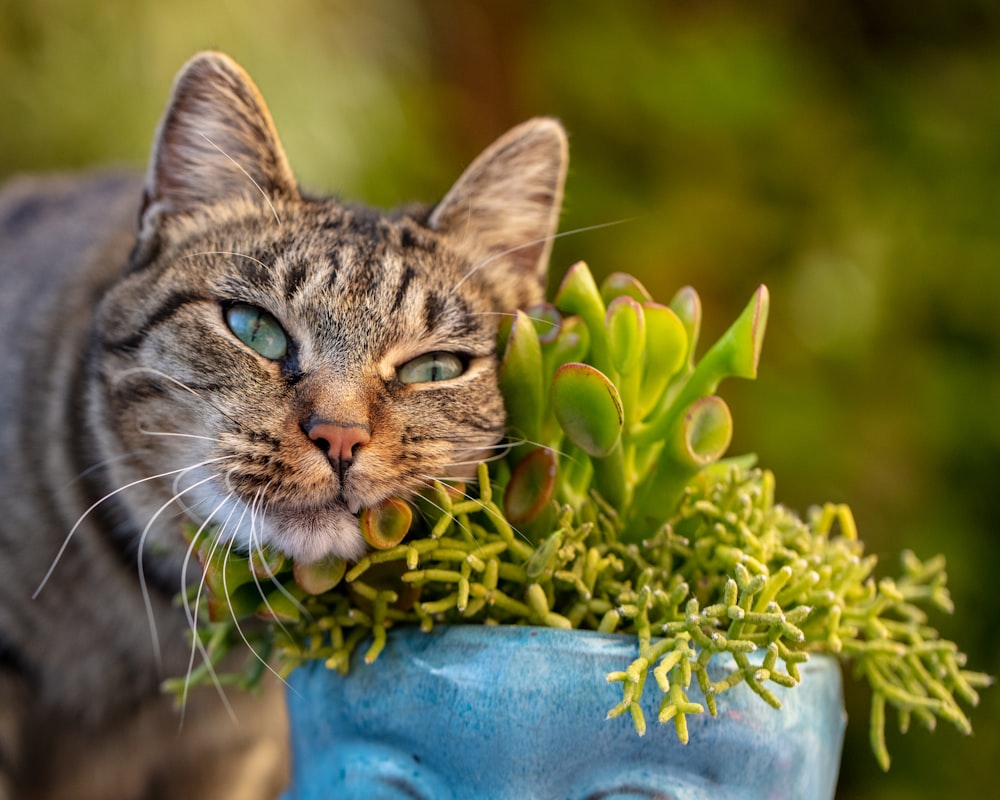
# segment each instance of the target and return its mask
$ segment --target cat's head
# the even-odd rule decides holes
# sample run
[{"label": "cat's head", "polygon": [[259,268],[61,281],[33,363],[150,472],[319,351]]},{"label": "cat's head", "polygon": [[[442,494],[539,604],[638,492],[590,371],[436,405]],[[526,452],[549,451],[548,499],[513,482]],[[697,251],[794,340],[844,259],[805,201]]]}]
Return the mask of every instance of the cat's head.
[{"label": "cat's head", "polygon": [[177,537],[176,506],[200,522],[218,522],[223,536],[249,546],[269,545],[305,562],[333,555],[356,559],[364,550],[355,513],[394,496],[408,496],[433,479],[466,474],[504,435],[504,411],[496,379],[495,335],[501,316],[542,298],[567,168],[566,136],[558,122],[539,118],[516,127],[484,151],[437,205],[425,211],[392,215],[304,195],[293,178],[264,102],[246,73],[225,55],[198,55],[181,72],[160,126],[146,182],[138,242],[129,270],[104,298],[97,317],[97,361],[90,407],[114,488],[158,475],[121,493],[135,526],[152,522],[148,538]]}]

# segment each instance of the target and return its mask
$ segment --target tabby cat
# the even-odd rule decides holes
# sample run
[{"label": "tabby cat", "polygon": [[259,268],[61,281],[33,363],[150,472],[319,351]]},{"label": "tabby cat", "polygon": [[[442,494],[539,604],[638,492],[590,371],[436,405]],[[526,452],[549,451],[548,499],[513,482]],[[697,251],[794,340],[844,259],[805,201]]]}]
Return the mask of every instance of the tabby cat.
[{"label": "tabby cat", "polygon": [[123,174],[18,179],[0,192],[0,340],[5,342],[0,408],[0,799],[274,798],[287,780],[286,731],[280,685],[257,697],[191,692],[182,716],[160,692],[160,681],[190,668],[189,611],[174,599],[198,577],[180,532],[182,520],[217,523],[221,547],[273,546],[302,561],[362,554],[358,510],[413,491],[431,479],[462,474],[501,440],[505,418],[495,376],[495,333],[501,316],[541,298],[567,168],[566,135],[553,119],[534,119],[510,131],[479,156],[437,206],[387,214],[303,193],[294,181],[267,109],[248,75],[227,56],[206,52],[183,67],[158,131],[146,179]]}]

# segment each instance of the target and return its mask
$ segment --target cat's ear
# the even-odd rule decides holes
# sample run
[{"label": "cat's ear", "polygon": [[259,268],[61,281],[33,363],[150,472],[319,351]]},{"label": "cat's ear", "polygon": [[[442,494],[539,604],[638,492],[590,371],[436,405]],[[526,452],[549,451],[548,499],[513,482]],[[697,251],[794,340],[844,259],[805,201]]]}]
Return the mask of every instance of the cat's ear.
[{"label": "cat's ear", "polygon": [[429,216],[428,226],[452,237],[455,244],[469,255],[472,267],[480,277],[503,289],[501,296],[510,297],[515,305],[522,306],[542,299],[545,288],[547,265],[558,223],[568,162],[567,136],[561,124],[552,118],[535,118],[515,127],[487,148],[467,169]]},{"label": "cat's ear", "polygon": [[157,227],[162,219],[171,215],[189,213],[210,204],[242,198],[261,203],[265,209],[279,196],[297,196],[298,190],[266,105],[258,90],[246,72],[227,55],[205,51],[195,56],[182,68],[174,82],[172,96],[159,126],[147,175],[141,225],[144,230]]}]

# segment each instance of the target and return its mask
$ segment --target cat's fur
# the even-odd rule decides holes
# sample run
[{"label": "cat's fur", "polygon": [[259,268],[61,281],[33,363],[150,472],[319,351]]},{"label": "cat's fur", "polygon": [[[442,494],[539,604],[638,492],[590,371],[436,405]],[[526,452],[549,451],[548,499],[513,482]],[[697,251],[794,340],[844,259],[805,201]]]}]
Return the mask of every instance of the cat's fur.
[{"label": "cat's fur", "polygon": [[[221,522],[223,546],[270,544],[304,561],[363,552],[353,511],[412,491],[431,478],[461,473],[502,437],[504,416],[495,376],[495,334],[500,315],[541,298],[566,174],[566,138],[558,123],[543,118],[520,125],[482,153],[436,207],[391,215],[304,195],[294,181],[263,101],[243,70],[222,54],[197,55],[180,74],[157,137],[146,180],[123,174],[15,180],[0,193],[0,339],[3,343],[0,432],[0,799],[273,798],[286,779],[286,735],[280,685],[255,698],[230,693],[236,724],[214,692],[193,692],[182,724],[158,683],[188,670],[188,618],[173,599],[181,589],[186,544],[180,536],[181,519]],[[234,302],[264,308],[280,322],[291,343],[287,357],[272,362],[245,346],[226,325],[226,309]],[[435,350],[459,354],[465,373],[443,382],[403,385],[395,371],[413,358]]]}]

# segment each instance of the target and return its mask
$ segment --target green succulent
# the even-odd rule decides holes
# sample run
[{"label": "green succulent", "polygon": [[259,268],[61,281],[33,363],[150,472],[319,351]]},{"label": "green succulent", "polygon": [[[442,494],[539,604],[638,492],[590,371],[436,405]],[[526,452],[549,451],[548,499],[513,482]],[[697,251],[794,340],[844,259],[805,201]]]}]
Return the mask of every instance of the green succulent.
[{"label": "green succulent", "polygon": [[[190,684],[215,680],[253,688],[267,665],[282,675],[312,659],[345,673],[359,646],[370,664],[387,644],[387,631],[398,624],[526,624],[632,634],[638,638],[638,657],[607,678],[622,685],[622,699],[608,716],[629,715],[640,734],[647,726],[638,700],[653,684],[662,695],[657,721],[673,723],[680,740],[687,741],[687,715],[715,711],[715,696],[743,682],[773,707],[780,705],[768,685],[795,686],[800,663],[821,652],[851,663],[872,688],[871,740],[879,764],[890,765],[884,738],[886,704],[895,707],[904,730],[914,717],[931,729],[940,717],[968,733],[972,728],[959,702],[974,706],[989,677],[964,669],[965,655],[928,625],[925,608],[952,611],[942,557],[924,562],[905,552],[899,579],[873,578],[877,558],[865,554],[848,507],[828,504],[802,517],[775,502],[774,477],[750,457],[724,458],[732,437],[732,414],[715,392],[723,378],[755,378],[768,312],[768,291],[761,285],[737,320],[699,360],[695,355],[701,322],[700,299],[691,288],[681,289],[667,305],[656,303],[634,277],[614,273],[599,288],[585,264],[571,267],[551,303],[518,312],[499,331],[499,381],[507,407],[511,447],[503,459],[480,465],[475,486],[436,484],[409,504],[398,499],[362,513],[360,528],[373,550],[354,565],[337,560],[301,566],[266,550],[243,555],[218,547],[205,529],[187,531],[205,570],[205,603],[197,586],[183,602],[198,605],[203,618],[195,634],[205,660],[191,675],[166,682],[182,700]],[[216,675],[216,668],[235,645],[256,651],[243,673]],[[721,653],[731,654],[738,668],[723,682],[711,682],[706,666]],[[686,691],[697,680],[708,708],[691,701]],[[764,652],[763,665],[750,662],[748,653]]]}]

